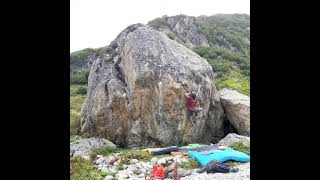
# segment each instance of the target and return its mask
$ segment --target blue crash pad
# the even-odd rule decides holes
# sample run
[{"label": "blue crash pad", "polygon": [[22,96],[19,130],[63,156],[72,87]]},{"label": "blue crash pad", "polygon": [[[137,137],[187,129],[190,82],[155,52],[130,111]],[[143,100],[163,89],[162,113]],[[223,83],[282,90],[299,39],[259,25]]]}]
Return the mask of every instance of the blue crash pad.
[{"label": "blue crash pad", "polygon": [[194,151],[190,151],[188,152],[188,156],[198,161],[202,166],[206,166],[210,161],[215,160],[221,163],[226,162],[224,161],[232,160],[242,162],[249,162],[250,160],[250,156],[242,152],[234,150],[235,149],[229,148],[224,149],[226,150],[219,150],[213,149],[215,150],[210,150],[208,151],[212,154],[205,155],[200,152]]}]

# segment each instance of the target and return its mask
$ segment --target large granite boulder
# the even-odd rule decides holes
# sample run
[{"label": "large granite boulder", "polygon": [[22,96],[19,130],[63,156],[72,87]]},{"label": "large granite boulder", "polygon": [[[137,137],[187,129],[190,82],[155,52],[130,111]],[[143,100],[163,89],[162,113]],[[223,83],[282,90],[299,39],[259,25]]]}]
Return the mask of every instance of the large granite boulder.
[{"label": "large granite boulder", "polygon": [[[81,131],[84,136],[103,137],[117,144],[130,147],[141,146],[159,146],[176,145],[195,142],[201,143],[217,142],[224,136],[223,125],[224,114],[214,82],[214,75],[211,67],[206,60],[182,45],[170,39],[164,34],[140,23],[130,26],[120,33],[117,38],[106,47],[101,49],[100,53],[92,65],[88,81],[88,87],[87,98],[82,109],[81,118]],[[184,94],[188,91],[196,91],[203,111],[196,117],[187,117]]]}]

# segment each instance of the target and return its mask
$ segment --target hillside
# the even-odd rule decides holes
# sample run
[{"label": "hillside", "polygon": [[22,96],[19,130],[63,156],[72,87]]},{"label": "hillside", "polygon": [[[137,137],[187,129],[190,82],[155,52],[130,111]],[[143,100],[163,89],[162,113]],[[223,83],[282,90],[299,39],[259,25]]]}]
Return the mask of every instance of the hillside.
[{"label": "hillside", "polygon": [[87,48],[82,50],[74,52],[70,54],[70,83],[73,84],[87,84],[88,77],[90,69],[90,67],[96,56],[99,50],[100,49],[98,49]]},{"label": "hillside", "polygon": [[250,86],[250,16],[245,14],[219,14],[212,16],[205,16],[193,17],[184,15],[172,16],[173,17],[164,16],[153,20],[148,23],[148,25],[166,34],[169,38],[178,42],[191,49],[207,60],[212,66],[217,75],[216,77],[217,81],[216,84],[219,90],[225,87],[234,89],[249,96]]}]

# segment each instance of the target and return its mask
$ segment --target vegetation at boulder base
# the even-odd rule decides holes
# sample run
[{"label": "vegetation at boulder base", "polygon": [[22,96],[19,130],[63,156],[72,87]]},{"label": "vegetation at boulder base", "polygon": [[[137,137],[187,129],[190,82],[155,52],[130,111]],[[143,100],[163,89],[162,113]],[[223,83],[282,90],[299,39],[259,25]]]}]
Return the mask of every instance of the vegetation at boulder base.
[{"label": "vegetation at boulder base", "polygon": [[80,115],[82,106],[85,100],[86,88],[86,86],[82,85],[71,85],[70,88],[70,135],[79,135],[80,131]]},{"label": "vegetation at boulder base", "polygon": [[75,180],[81,180],[90,179],[103,180],[103,176],[101,176],[97,168],[94,164],[94,163],[89,160],[83,159],[82,157],[76,156],[78,157],[71,158],[70,161],[70,179]]}]

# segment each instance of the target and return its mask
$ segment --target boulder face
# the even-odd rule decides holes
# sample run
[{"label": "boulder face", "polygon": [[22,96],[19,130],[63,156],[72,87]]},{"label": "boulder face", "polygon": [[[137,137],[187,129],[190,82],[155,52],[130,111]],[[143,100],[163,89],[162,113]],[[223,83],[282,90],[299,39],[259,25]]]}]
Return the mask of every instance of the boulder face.
[{"label": "boulder face", "polygon": [[[106,47],[101,50],[99,55],[92,65],[89,76],[87,98],[81,111],[81,131],[84,136],[92,136],[105,138],[119,145],[131,147],[173,145],[196,142],[201,143],[217,142],[224,135],[223,128],[224,113],[213,81],[214,74],[210,65],[202,58],[186,47],[170,39],[164,34],[140,23],[130,26],[120,33],[117,38]],[[186,91],[197,91],[200,105],[203,109],[197,117],[188,117],[185,105],[185,96]]]},{"label": "boulder face", "polygon": [[250,136],[250,97],[249,97],[238,92],[233,90],[227,89],[222,89],[219,93],[220,100],[221,102],[226,115],[226,117],[240,135]]}]

